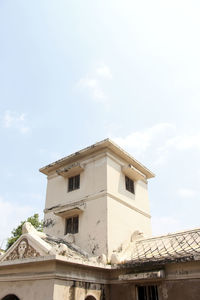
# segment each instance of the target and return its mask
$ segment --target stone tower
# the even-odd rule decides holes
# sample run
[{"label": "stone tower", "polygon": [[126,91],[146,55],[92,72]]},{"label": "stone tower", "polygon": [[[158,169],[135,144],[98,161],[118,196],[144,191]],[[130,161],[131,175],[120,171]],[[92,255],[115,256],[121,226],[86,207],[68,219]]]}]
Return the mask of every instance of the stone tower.
[{"label": "stone tower", "polygon": [[109,258],[114,250],[118,248],[122,243],[130,239],[133,232],[139,231],[143,233],[145,237],[151,236],[151,219],[149,205],[147,179],[154,177],[153,173],[109,139],[104,140],[86,148],[48,165],[39,170],[46,175],[48,180],[47,187],[45,210],[45,233],[59,237],[73,239],[75,244],[91,254],[97,255],[104,254]]}]

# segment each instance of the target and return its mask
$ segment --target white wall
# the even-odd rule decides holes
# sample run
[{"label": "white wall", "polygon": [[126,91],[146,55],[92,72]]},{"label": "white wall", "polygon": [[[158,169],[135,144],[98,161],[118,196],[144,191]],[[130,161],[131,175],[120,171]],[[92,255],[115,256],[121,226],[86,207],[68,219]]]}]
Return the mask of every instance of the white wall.
[{"label": "white wall", "polygon": [[122,200],[131,205],[139,209],[148,214],[150,214],[150,211],[148,195],[148,187],[146,182],[142,181],[136,181],[134,182],[135,190],[135,194],[133,194],[125,189],[125,176],[122,172],[122,166],[128,164],[124,161],[118,159],[112,155],[107,158],[107,172],[108,184],[107,189],[109,193],[111,193]]},{"label": "white wall", "polygon": [[0,299],[9,294],[13,294],[17,296],[20,300],[25,300],[30,299],[28,300],[43,299],[48,299],[53,300],[54,281],[49,279],[47,280],[38,280],[34,279],[32,280],[26,281],[20,280],[22,281],[10,281],[0,282]]},{"label": "white wall", "polygon": [[[46,208],[49,208],[53,206],[60,205],[72,204],[82,200],[85,204],[84,211],[79,216],[79,232],[74,235],[76,244],[85,250],[96,255],[103,253],[107,254],[107,218],[106,197],[101,194],[106,191],[107,181],[107,175],[106,171],[107,161],[105,155],[100,155],[80,162],[84,166],[84,170],[80,175],[80,189],[69,192],[67,191],[68,187],[68,179],[54,173],[54,176],[50,176],[48,180],[46,202]],[[45,220],[52,219],[55,225],[47,227],[44,231],[49,234],[56,236],[63,237],[65,233],[65,218],[57,216],[52,212],[47,212],[45,215]]]},{"label": "white wall", "polygon": [[[130,238],[131,234],[136,230],[143,231],[146,237],[151,235],[151,227],[149,201],[147,187],[147,183],[143,181],[135,181],[135,195],[125,189],[125,176],[122,172],[122,166],[128,164],[112,153],[103,151],[99,154],[78,162],[84,166],[84,170],[80,175],[80,189],[70,192],[67,191],[68,187],[68,179],[58,175],[54,171],[53,175],[49,176],[47,188],[46,209],[58,205],[74,204],[82,199],[85,207],[84,211],[79,214],[79,232],[75,235],[75,243],[83,249],[96,255],[102,254],[102,253],[111,255],[111,251],[119,247],[121,243]],[[46,233],[62,237],[65,232],[65,218],[56,216],[53,212],[45,213],[45,219],[52,218],[55,223],[54,226],[45,229]]]},{"label": "white wall", "polygon": [[116,250],[121,244],[127,240],[129,240],[133,232],[137,230],[144,233],[145,236],[151,236],[151,226],[150,211],[148,195],[148,187],[146,182],[140,180],[134,182],[135,193],[134,194],[126,190],[125,183],[125,176],[122,171],[122,166],[128,164],[124,161],[120,160],[112,154],[107,159],[107,172],[108,184],[107,189],[109,194],[107,207],[108,211],[108,256],[110,256],[113,250]]},{"label": "white wall", "polygon": [[123,243],[130,240],[132,233],[137,230],[145,234],[145,236],[151,236],[151,219],[136,211],[112,198],[108,197],[108,229],[107,227],[108,233],[108,256],[110,256],[113,250],[115,250]]},{"label": "white wall", "polygon": [[74,191],[68,192],[68,179],[56,174],[56,172],[52,173],[48,178],[47,187],[45,208],[49,208],[58,204],[63,205],[77,201],[89,196],[96,194],[103,190],[106,190],[107,182],[106,184],[107,179],[106,175],[106,157],[101,155],[101,157],[97,156],[90,159],[80,161],[84,168],[84,170],[80,175],[80,188]]}]

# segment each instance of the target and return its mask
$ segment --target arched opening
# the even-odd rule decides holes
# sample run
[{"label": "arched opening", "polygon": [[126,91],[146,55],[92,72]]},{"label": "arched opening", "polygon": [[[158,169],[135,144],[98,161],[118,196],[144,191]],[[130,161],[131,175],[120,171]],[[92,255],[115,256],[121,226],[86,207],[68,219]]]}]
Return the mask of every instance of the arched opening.
[{"label": "arched opening", "polygon": [[2,300],[20,300],[17,296],[13,294],[10,294],[2,298]]},{"label": "arched opening", "polygon": [[87,300],[96,300],[96,298],[92,296],[88,296],[84,299]]}]

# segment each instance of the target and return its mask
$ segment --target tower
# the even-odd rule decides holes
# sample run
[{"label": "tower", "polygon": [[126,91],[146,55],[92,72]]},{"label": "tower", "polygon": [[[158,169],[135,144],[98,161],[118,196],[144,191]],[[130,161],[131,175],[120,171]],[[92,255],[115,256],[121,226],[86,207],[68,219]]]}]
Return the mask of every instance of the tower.
[{"label": "tower", "polygon": [[48,180],[47,187],[45,209],[45,233],[59,237],[73,239],[74,243],[91,254],[99,255],[104,253],[107,257],[125,241],[131,238],[131,235],[137,230],[141,232],[146,236],[151,236],[151,219],[149,205],[147,180],[155,176],[153,173],[109,139],[104,140],[48,165],[39,170],[46,175]]}]

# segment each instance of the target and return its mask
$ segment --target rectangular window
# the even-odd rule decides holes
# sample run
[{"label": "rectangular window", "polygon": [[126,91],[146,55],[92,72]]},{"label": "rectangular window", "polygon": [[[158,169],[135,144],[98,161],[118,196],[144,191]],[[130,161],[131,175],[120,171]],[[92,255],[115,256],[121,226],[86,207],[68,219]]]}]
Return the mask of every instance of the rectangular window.
[{"label": "rectangular window", "polygon": [[138,286],[137,289],[138,296],[138,300],[159,300],[158,296],[158,292],[157,287],[156,285],[151,285],[147,286]]},{"label": "rectangular window", "polygon": [[126,175],[125,178],[125,182],[126,190],[127,190],[132,193],[134,194],[135,193],[134,188],[134,181],[128,177]]},{"label": "rectangular window", "polygon": [[72,234],[78,233],[79,222],[79,218],[78,216],[74,216],[74,217],[67,218],[66,221],[66,227],[65,234],[71,233]]},{"label": "rectangular window", "polygon": [[80,188],[80,174],[69,178],[68,181],[68,192],[75,190]]}]

